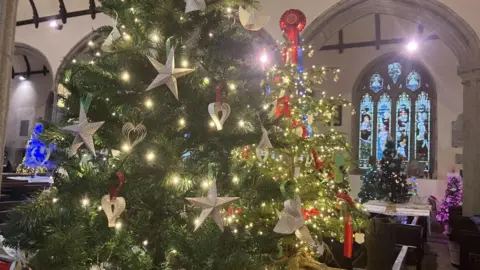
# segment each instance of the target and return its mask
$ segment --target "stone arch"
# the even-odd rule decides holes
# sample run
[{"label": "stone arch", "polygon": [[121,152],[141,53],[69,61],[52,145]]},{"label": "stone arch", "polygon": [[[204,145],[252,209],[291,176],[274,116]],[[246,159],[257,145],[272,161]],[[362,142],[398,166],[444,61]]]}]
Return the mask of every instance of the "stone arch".
[{"label": "stone arch", "polygon": [[323,46],[336,33],[347,25],[364,16],[376,13],[390,15],[406,19],[422,25],[428,28],[438,35],[452,51],[459,62],[458,73],[462,80],[463,89],[464,131],[464,142],[465,146],[463,150],[464,176],[464,191],[463,216],[480,215],[480,180],[480,165],[480,150],[477,141],[480,136],[480,105],[480,56],[480,40],[477,34],[468,23],[445,5],[436,0],[342,0],[318,17],[307,27],[302,36],[306,42],[312,42],[315,37],[316,46]]},{"label": "stone arch", "polygon": [[439,36],[453,52],[459,61],[460,65],[467,65],[480,58],[480,40],[477,34],[466,21],[455,13],[445,5],[436,0],[406,0],[402,1],[392,0],[343,0],[333,6],[318,17],[307,27],[302,36],[306,42],[310,42],[315,37],[317,46],[322,46],[336,33],[345,26],[367,15],[376,13],[390,15],[403,18],[425,26],[427,27]]}]

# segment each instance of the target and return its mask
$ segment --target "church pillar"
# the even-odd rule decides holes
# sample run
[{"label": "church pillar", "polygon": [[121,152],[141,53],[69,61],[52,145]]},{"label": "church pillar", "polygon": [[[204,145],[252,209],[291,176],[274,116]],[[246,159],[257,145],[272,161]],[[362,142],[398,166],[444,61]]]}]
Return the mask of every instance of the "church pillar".
[{"label": "church pillar", "polygon": [[[16,21],[17,7],[18,0],[0,0],[0,150],[1,148],[0,157],[0,164],[3,165],[5,138],[7,115],[9,102],[10,84],[12,72],[12,65],[11,63],[14,46]],[[0,177],[2,171],[0,169]],[[1,185],[1,177],[0,179],[0,187]]]},{"label": "church pillar", "polygon": [[464,123],[463,131],[464,135],[463,158],[463,197],[463,215],[466,216],[480,215],[480,61],[466,65],[460,66],[458,72],[461,78],[464,89],[463,93]]}]

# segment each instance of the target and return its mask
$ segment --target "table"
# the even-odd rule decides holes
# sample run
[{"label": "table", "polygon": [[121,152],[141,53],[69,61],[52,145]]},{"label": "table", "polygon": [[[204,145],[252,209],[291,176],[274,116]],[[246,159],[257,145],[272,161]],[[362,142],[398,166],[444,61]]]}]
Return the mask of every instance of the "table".
[{"label": "table", "polygon": [[395,208],[394,212],[386,207],[392,205],[385,201],[373,200],[375,201],[369,201],[362,205],[368,212],[393,216],[415,216],[413,217],[423,216],[427,217],[428,227],[428,231],[430,235],[431,231],[430,224],[431,205],[427,204],[415,204],[411,203],[403,204],[393,204]]},{"label": "table", "polygon": [[53,177],[47,176],[38,176],[34,177],[28,176],[17,176],[13,177],[7,177],[7,180],[17,181],[31,183],[46,183],[53,184]]}]

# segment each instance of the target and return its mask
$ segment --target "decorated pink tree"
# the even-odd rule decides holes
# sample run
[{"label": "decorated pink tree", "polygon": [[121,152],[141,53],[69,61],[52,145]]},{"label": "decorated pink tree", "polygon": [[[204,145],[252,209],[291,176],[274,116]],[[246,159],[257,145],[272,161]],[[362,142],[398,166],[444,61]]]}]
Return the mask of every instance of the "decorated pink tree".
[{"label": "decorated pink tree", "polygon": [[444,199],[442,201],[441,206],[436,216],[438,221],[443,224],[447,224],[449,217],[449,207],[458,206],[462,204],[463,197],[461,177],[458,173],[453,172],[448,174],[448,185],[446,190]]}]

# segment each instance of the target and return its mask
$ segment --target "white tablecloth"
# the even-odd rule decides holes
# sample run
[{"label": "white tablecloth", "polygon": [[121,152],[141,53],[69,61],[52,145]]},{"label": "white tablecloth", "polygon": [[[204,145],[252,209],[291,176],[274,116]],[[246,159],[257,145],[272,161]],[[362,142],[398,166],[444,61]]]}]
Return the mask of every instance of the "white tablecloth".
[{"label": "white tablecloth", "polygon": [[8,180],[27,181],[29,182],[27,183],[48,183],[53,184],[53,177],[47,176],[37,176],[32,178],[31,176],[17,176],[15,177],[7,177]]},{"label": "white tablecloth", "polygon": [[388,215],[395,216],[423,216],[427,217],[428,226],[428,230],[430,234],[430,222],[431,205],[425,204],[416,204],[412,203],[402,204],[395,204],[395,211],[387,211],[387,206],[390,203],[383,201],[378,201],[369,201],[362,205],[368,212],[373,213]]}]

